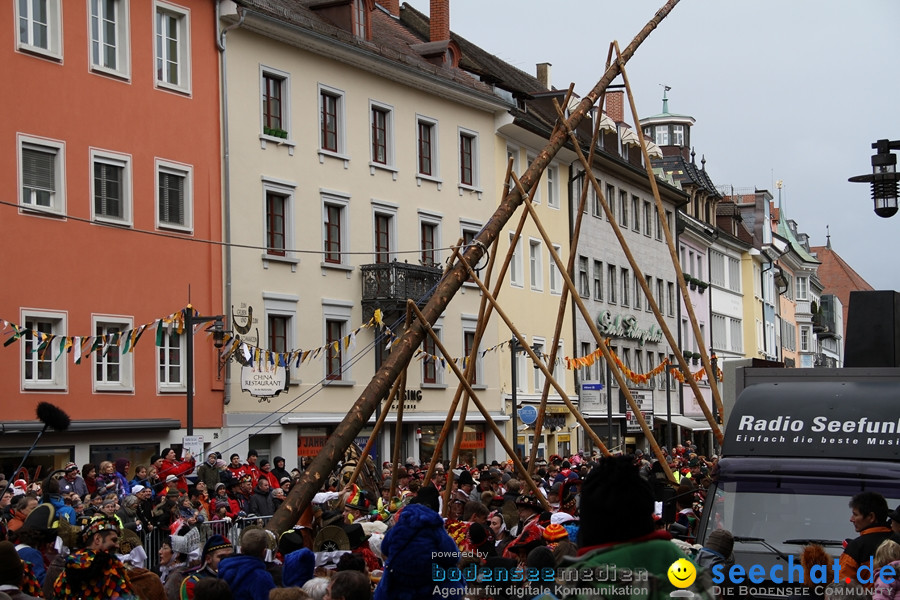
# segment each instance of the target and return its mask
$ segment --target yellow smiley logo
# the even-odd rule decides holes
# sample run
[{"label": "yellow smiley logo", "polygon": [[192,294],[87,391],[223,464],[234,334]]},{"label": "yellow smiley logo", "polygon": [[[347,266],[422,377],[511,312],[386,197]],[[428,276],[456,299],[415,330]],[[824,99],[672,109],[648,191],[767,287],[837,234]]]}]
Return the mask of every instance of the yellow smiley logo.
[{"label": "yellow smiley logo", "polygon": [[696,568],[689,560],[682,558],[674,562],[668,569],[668,578],[671,584],[677,588],[686,588],[693,584],[696,578]]}]

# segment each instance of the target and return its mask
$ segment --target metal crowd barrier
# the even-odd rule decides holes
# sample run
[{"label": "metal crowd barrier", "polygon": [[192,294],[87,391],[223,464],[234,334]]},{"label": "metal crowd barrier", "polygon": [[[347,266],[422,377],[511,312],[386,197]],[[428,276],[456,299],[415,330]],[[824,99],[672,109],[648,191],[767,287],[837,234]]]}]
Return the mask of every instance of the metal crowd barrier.
[{"label": "metal crowd barrier", "polygon": [[[207,521],[196,526],[200,534],[201,542],[200,551],[211,535],[220,535],[228,539],[232,543],[236,552],[240,549],[239,543],[241,534],[247,527],[254,526],[265,527],[271,518],[270,516],[252,516],[242,517],[230,520],[215,520]],[[169,541],[169,533],[166,527],[162,529],[157,528],[152,532],[142,532],[142,538],[144,550],[148,558],[146,568],[151,570],[158,571],[159,561],[159,551],[163,543]]]}]

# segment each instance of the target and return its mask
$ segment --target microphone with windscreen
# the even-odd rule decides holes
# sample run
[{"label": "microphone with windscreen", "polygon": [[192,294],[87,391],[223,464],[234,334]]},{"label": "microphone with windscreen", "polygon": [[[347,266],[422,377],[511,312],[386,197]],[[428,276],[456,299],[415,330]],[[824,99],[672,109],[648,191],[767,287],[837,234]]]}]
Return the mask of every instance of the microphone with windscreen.
[{"label": "microphone with windscreen", "polygon": [[[36,408],[36,412],[37,418],[45,424],[42,429],[38,434],[34,442],[23,457],[19,466],[13,473],[17,473],[21,470],[28,458],[33,451],[41,437],[48,428],[61,432],[67,430],[71,423],[70,417],[60,408],[48,402],[40,402]],[[0,495],[0,497],[6,494],[12,484],[12,478],[7,483],[6,487]]]}]

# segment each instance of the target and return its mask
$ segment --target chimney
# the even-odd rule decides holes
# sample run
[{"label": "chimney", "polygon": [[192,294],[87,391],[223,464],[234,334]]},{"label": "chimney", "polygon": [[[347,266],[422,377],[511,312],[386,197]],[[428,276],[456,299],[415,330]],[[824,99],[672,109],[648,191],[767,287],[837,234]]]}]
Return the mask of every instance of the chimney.
[{"label": "chimney", "polygon": [[430,42],[443,41],[450,41],[450,17],[449,0],[430,0]]},{"label": "chimney", "polygon": [[605,110],[608,116],[616,123],[624,122],[624,90],[616,90],[612,91],[607,91],[605,95]]},{"label": "chimney", "polygon": [[389,12],[393,16],[399,18],[400,4],[399,0],[379,0],[379,4]]},{"label": "chimney", "polygon": [[536,76],[542,86],[550,91],[551,87],[551,63],[544,62],[536,64]]}]

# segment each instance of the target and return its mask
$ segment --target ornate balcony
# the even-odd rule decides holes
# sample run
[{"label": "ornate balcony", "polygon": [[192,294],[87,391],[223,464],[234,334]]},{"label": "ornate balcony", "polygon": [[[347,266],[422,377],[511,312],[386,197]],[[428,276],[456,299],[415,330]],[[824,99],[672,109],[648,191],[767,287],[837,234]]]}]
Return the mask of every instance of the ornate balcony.
[{"label": "ornate balcony", "polygon": [[392,261],[394,262],[365,265],[360,266],[362,277],[362,303],[364,319],[368,319],[377,307],[386,313],[405,311],[406,299],[413,299],[421,307],[431,296],[443,273],[441,267],[415,265],[404,262]]}]

